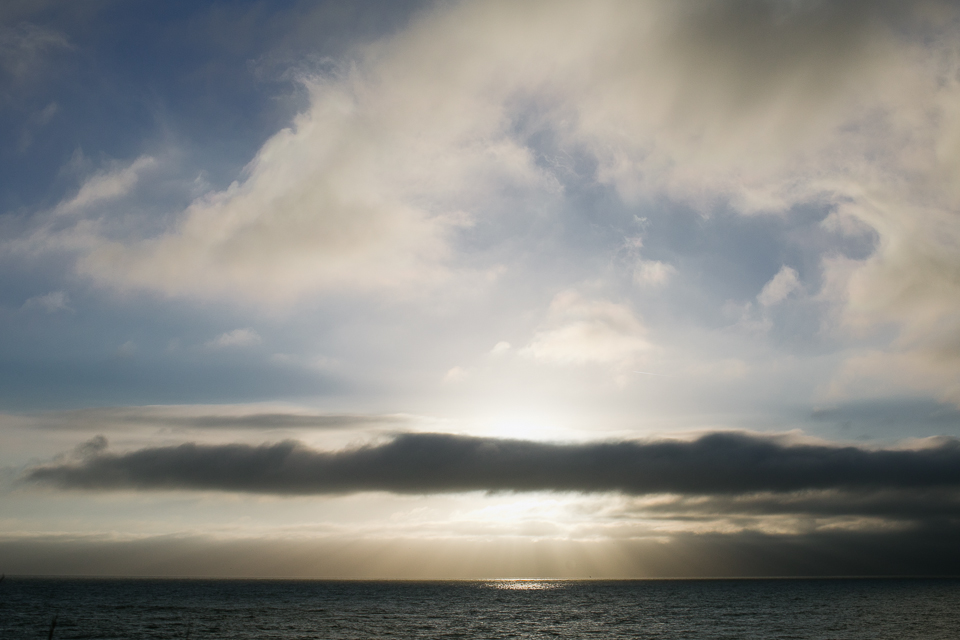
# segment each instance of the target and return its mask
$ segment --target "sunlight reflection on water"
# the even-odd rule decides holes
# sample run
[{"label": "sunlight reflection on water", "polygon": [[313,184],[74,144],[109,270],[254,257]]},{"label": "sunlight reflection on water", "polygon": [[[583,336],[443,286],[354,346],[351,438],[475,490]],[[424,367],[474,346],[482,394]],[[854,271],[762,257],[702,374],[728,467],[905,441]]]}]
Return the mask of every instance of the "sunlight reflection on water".
[{"label": "sunlight reflection on water", "polygon": [[507,590],[545,590],[562,588],[565,581],[559,580],[541,580],[519,579],[508,579],[504,580],[500,580],[484,582],[484,586],[492,588]]}]

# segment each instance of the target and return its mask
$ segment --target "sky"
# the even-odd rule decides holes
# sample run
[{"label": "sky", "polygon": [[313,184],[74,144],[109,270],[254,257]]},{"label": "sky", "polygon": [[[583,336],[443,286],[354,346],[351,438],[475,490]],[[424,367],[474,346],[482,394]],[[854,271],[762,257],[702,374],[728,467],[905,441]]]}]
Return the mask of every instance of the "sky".
[{"label": "sky", "polygon": [[0,5],[0,568],[6,574],[344,578],[594,578],[960,574],[960,28],[960,5],[950,2],[774,0],[430,1],[12,1]]}]

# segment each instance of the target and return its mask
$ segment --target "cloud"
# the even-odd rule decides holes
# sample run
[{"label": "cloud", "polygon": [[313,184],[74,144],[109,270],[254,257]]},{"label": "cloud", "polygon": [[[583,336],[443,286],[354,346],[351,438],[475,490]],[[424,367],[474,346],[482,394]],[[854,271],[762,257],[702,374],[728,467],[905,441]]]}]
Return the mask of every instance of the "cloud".
[{"label": "cloud", "polygon": [[128,340],[117,348],[115,355],[117,358],[128,359],[136,355],[137,351],[137,346],[135,342],[131,340]]},{"label": "cloud", "polygon": [[843,517],[874,517],[886,522],[891,520],[917,522],[947,517],[954,518],[960,517],[960,493],[955,488],[918,491],[891,489],[869,490],[805,490],[783,494],[765,492],[732,496],[678,496],[637,505],[634,512],[638,515],[675,520],[685,518],[709,519],[752,516],[763,518],[775,515],[797,515],[820,518]]},{"label": "cloud", "polygon": [[290,126],[268,140],[233,186],[197,199],[164,234],[139,240],[101,242],[79,262],[81,271],[109,285],[154,289],[173,295],[228,295],[259,299],[291,298],[327,289],[397,289],[444,275],[450,262],[454,233],[469,221],[488,216],[514,202],[508,192],[547,201],[561,193],[560,176],[537,162],[525,120],[556,137],[560,154],[585,153],[597,162],[596,181],[613,185],[623,194],[667,195],[685,201],[728,199],[744,211],[783,210],[795,203],[837,191],[816,181],[832,170],[846,176],[850,152],[824,167],[822,161],[848,146],[855,155],[876,136],[839,135],[864,116],[862,97],[880,101],[909,74],[886,19],[897,11],[867,3],[799,3],[792,9],[766,2],[720,2],[708,4],[606,1],[587,4],[572,2],[473,2],[437,6],[394,35],[360,48],[332,71],[300,75],[311,102]]},{"label": "cloud", "polygon": [[31,118],[32,122],[40,126],[46,125],[60,110],[60,107],[57,102],[53,101],[41,110],[35,113]]},{"label": "cloud", "polygon": [[39,307],[45,310],[49,313],[53,313],[59,311],[73,311],[69,304],[69,299],[66,293],[62,291],[55,291],[43,295],[30,298],[24,303],[23,308],[27,309]]},{"label": "cloud", "polygon": [[[115,537],[90,535],[0,535],[0,559],[10,575],[79,575],[261,578],[450,579],[501,579],[505,576],[556,578],[744,577],[905,575],[954,576],[960,573],[956,526],[942,525],[905,530],[868,532],[830,531],[775,536],[752,532],[644,536],[615,540],[545,540],[541,538],[473,539],[467,542],[434,537],[403,537],[377,538],[336,535],[316,535],[305,538],[200,535],[186,532],[180,535]],[[717,588],[741,590],[747,600],[759,594],[774,598],[781,610],[809,611],[810,599],[794,600],[796,582],[774,580],[761,582],[725,582]],[[678,592],[672,583],[643,584],[647,597],[662,587],[674,605]],[[596,636],[608,633],[602,616],[597,616]],[[838,582],[830,587],[844,593],[848,585]],[[581,633],[591,621],[575,620]],[[844,599],[825,606],[845,607]],[[702,598],[700,587],[691,596]],[[924,611],[933,605],[927,599]]]},{"label": "cloud", "polygon": [[838,368],[824,391],[825,396],[830,399],[847,398],[868,399],[933,395],[960,408],[960,360],[954,358],[951,352],[933,353],[926,349],[911,348],[900,350],[895,348],[885,350],[866,349],[847,357]]},{"label": "cloud", "polygon": [[[466,87],[467,96],[449,96],[444,85],[428,79],[416,60],[416,42],[395,41],[381,58],[373,53],[329,76],[301,76],[311,104],[290,126],[269,139],[245,169],[242,178],[223,191],[206,194],[184,211],[175,227],[156,237],[131,242],[103,241],[80,261],[80,271],[110,285],[155,289],[172,295],[229,296],[253,300],[289,300],[320,291],[421,289],[446,278],[451,238],[477,215],[502,200],[504,190],[523,192],[556,189],[555,183],[536,168],[530,151],[506,134],[510,124],[475,94],[479,87]],[[396,55],[403,59],[399,68],[391,62]]]},{"label": "cloud", "polygon": [[99,435],[79,445],[74,450],[74,455],[83,458],[97,455],[106,450],[108,446],[108,442],[105,436]]},{"label": "cloud", "polygon": [[651,348],[644,337],[646,332],[644,327],[627,306],[602,300],[586,300],[576,291],[564,291],[554,297],[549,309],[546,323],[533,337],[532,341],[520,350],[520,354],[548,362],[580,364],[589,363],[621,364],[631,361],[637,354]]},{"label": "cloud", "polygon": [[238,429],[261,430],[288,429],[347,429],[361,427],[397,428],[410,422],[411,418],[403,415],[391,414],[318,413],[302,411],[286,410],[264,411],[261,407],[235,406],[190,406],[105,407],[41,413],[31,417],[29,424],[41,428],[74,430],[127,429],[140,426],[191,429]]},{"label": "cloud", "polygon": [[635,283],[641,286],[650,286],[654,287],[664,285],[671,276],[676,273],[676,269],[671,265],[659,261],[645,260],[639,260],[635,268],[633,278]]},{"label": "cloud", "polygon": [[764,286],[757,298],[758,303],[765,307],[776,305],[784,300],[801,286],[797,271],[792,268],[784,265],[777,274],[768,282]]},{"label": "cloud", "polygon": [[44,55],[51,50],[72,48],[66,38],[59,32],[32,24],[24,22],[15,27],[0,26],[0,71],[16,80],[21,80],[34,73],[42,61]]},{"label": "cloud", "polygon": [[259,344],[262,340],[258,333],[252,329],[248,328],[239,328],[222,334],[211,340],[206,343],[206,347],[218,348],[241,347]]},{"label": "cloud", "polygon": [[139,180],[141,173],[156,166],[157,162],[155,158],[148,156],[141,156],[128,165],[108,171],[98,173],[87,179],[81,186],[78,192],[74,197],[58,204],[53,213],[63,215],[78,212],[101,203],[117,199],[126,195],[133,189]]},{"label": "cloud", "polygon": [[510,351],[512,347],[510,343],[505,341],[500,341],[494,345],[490,352],[492,355],[499,356],[504,354]]},{"label": "cloud", "polygon": [[80,460],[60,461],[30,469],[25,478],[67,489],[104,490],[210,490],[274,494],[337,494],[368,491],[420,494],[473,491],[539,491],[618,492],[631,495],[662,493],[711,496],[808,491],[919,491],[960,489],[960,442],[945,438],[918,449],[869,449],[821,444],[791,444],[775,438],[724,432],[705,435],[693,441],[636,441],[566,444],[434,434],[401,434],[386,443],[335,452],[320,452],[293,441],[255,446],[243,444],[208,445],[191,443],[119,453],[98,449]]},{"label": "cloud", "polygon": [[[589,168],[579,178],[614,189],[627,202],[683,204],[709,216],[718,208],[751,215],[830,210],[835,232],[865,226],[877,238],[873,253],[863,260],[824,260],[822,266],[840,326],[861,331],[892,325],[901,331],[895,349],[924,361],[934,379],[944,358],[960,363],[960,277],[957,169],[960,165],[960,84],[956,6],[949,3],[731,1],[706,3],[600,0],[593,2],[466,2],[434,5],[393,35],[354,49],[351,56],[314,73],[300,73],[310,103],[292,124],[268,139],[232,186],[199,197],[158,234],[155,220],[121,236],[100,229],[80,248],[79,271],[110,287],[149,289],[173,296],[230,297],[256,302],[292,300],[326,291],[413,293],[463,275],[472,244],[457,241],[486,220],[523,215],[525,202],[548,214],[562,210],[569,186],[559,158],[580,157]],[[560,326],[544,330],[526,353],[562,361],[611,361],[602,349],[565,348],[583,341],[588,322],[563,333]],[[63,209],[76,210],[129,188],[132,173],[93,178]],[[658,284],[670,274],[665,262],[642,262],[635,274],[639,284]],[[784,278],[760,297],[771,306],[791,282]],[[957,381],[952,371],[938,391],[949,394]]]},{"label": "cloud", "polygon": [[[852,371],[871,370],[871,378],[885,378],[883,386],[901,381],[960,406],[960,302],[960,259],[956,250],[960,243],[960,228],[952,211],[960,204],[960,198],[932,192],[929,198],[939,200],[939,206],[918,207],[915,203],[874,195],[871,202],[848,206],[843,213],[868,221],[881,234],[877,250],[867,259],[857,262],[836,259],[825,262],[828,292],[840,297],[841,327],[859,336],[892,326],[899,328],[899,334],[886,350],[851,355],[833,383],[834,389],[856,387],[847,378]],[[913,376],[895,372],[910,370]]]},{"label": "cloud", "polygon": [[459,366],[454,366],[445,373],[444,381],[450,383],[456,383],[464,380],[470,374],[467,370]]},{"label": "cloud", "polygon": [[[314,534],[308,538],[200,535],[186,532],[180,535],[115,537],[88,535],[0,535],[0,558],[11,575],[250,577],[353,579],[501,579],[505,576],[556,578],[746,577],[907,575],[954,576],[960,573],[960,557],[956,546],[957,526],[943,525],[892,531],[861,532],[840,530],[775,536],[753,532],[645,536],[614,540],[553,540],[538,538],[472,539],[467,542],[434,537],[401,537],[379,538]],[[789,611],[792,606],[809,612],[809,599],[794,600],[796,582],[774,580],[761,582],[725,582],[717,588],[741,590],[745,599],[761,592]],[[670,583],[643,584],[648,596],[662,587],[676,605],[677,589]],[[597,617],[596,636],[608,633],[601,615]],[[845,607],[843,599],[827,606]],[[831,587],[845,592],[844,582]],[[584,627],[584,620],[576,620],[582,634]]]}]

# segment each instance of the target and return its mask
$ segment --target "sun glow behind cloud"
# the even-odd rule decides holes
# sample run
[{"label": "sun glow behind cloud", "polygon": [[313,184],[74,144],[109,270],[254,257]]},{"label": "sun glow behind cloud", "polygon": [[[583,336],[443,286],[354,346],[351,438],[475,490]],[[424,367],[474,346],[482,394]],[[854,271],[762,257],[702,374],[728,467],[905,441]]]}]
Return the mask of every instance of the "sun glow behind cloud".
[{"label": "sun glow behind cloud", "polygon": [[[203,46],[128,60],[130,77],[108,79],[119,44],[100,45],[64,18],[58,26],[0,27],[0,71],[12,89],[0,96],[0,120],[26,114],[0,152],[10,184],[2,188],[0,313],[2,335],[0,450],[4,543],[40,559],[55,538],[71,549],[107,549],[110,539],[144,559],[151,545],[195,559],[215,547],[250,550],[261,539],[287,571],[329,576],[683,575],[683,558],[712,576],[802,547],[821,569],[861,548],[939,548],[956,530],[956,486],[937,461],[951,460],[960,431],[958,153],[960,16],[950,3],[596,1],[470,2],[376,7],[379,31],[341,31],[324,8],[261,8],[271,28],[242,27],[231,7],[214,19],[205,6],[161,30],[175,40],[203,34]],[[117,96],[160,94],[153,130],[121,99],[84,110],[85,87],[113,87]],[[236,44],[237,66],[192,57],[225,42]],[[266,554],[242,570],[276,575]],[[247,41],[263,31],[283,33],[281,44]],[[97,38],[132,32],[112,22]],[[195,94],[216,105],[204,120]],[[240,145],[235,129],[260,127]],[[81,51],[67,67],[56,52]],[[44,169],[27,182],[20,165]],[[256,87],[225,87],[242,75]],[[169,64],[172,83],[155,77]],[[270,117],[266,101],[286,105]]]}]

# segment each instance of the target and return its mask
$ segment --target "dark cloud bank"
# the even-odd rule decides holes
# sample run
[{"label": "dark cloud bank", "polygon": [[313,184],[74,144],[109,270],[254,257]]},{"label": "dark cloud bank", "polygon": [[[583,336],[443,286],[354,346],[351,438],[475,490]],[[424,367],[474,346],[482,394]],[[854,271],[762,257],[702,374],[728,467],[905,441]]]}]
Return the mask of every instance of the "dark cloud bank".
[{"label": "dark cloud bank", "polygon": [[946,438],[930,448],[908,450],[788,444],[774,439],[738,433],[714,433],[692,441],[670,441],[561,444],[437,434],[403,434],[386,443],[336,452],[315,451],[293,441],[255,446],[243,444],[205,445],[191,443],[119,453],[108,452],[102,438],[96,446],[87,446],[81,459],[34,467],[26,478],[64,488],[93,490],[150,489],[208,490],[295,495],[383,491],[414,494],[471,491],[538,491],[617,492],[634,495],[661,493],[716,495],[813,490],[900,491],[959,489],[960,485],[960,441]]},{"label": "dark cloud bank", "polygon": [[[383,491],[413,494],[465,491],[540,491],[617,492],[629,495],[669,493],[674,497],[649,503],[627,499],[621,512],[607,515],[626,525],[634,519],[736,523],[734,533],[676,533],[654,538],[614,537],[605,542],[512,540],[510,563],[496,541],[478,541],[447,550],[448,564],[432,562],[444,542],[413,539],[346,542],[333,540],[230,542],[182,538],[124,542],[81,540],[0,539],[0,560],[24,572],[135,575],[221,575],[479,578],[490,575],[646,577],[873,575],[960,575],[960,441],[944,438],[931,447],[909,450],[790,444],[778,439],[739,433],[714,433],[695,440],[561,444],[434,434],[402,434],[385,443],[335,452],[318,452],[293,441],[261,446],[187,444],[112,454],[103,439],[89,442],[69,458],[28,470],[27,479],[65,489],[104,490],[212,490],[290,495]],[[413,559],[395,577],[363,559],[388,553]],[[760,520],[784,516],[792,518],[791,533],[763,533]],[[614,546],[620,563],[601,572],[589,559],[607,552]],[[477,565],[454,562],[458,558],[477,558]],[[343,555],[348,547],[358,554],[352,561]],[[562,569],[547,560],[565,558]],[[244,557],[244,563],[213,560]]]}]

